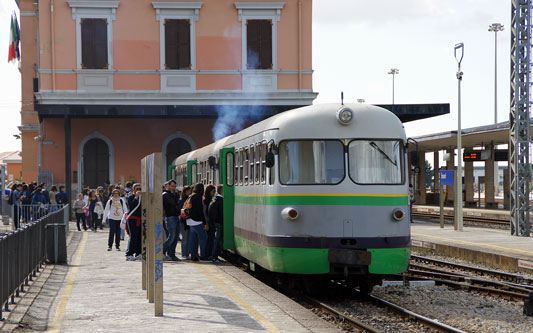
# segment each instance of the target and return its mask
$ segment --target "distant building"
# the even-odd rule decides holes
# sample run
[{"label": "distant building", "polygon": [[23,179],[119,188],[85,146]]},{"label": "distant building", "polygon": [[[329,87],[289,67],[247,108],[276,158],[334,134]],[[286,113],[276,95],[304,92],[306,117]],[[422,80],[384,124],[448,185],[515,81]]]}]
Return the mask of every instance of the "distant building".
[{"label": "distant building", "polygon": [[6,183],[12,182],[18,179],[21,179],[22,175],[22,156],[21,151],[13,151],[9,152],[4,152],[0,153],[0,165],[5,164],[6,166]]},{"label": "distant building", "polygon": [[42,180],[58,183],[72,183],[73,188],[134,180],[140,181],[140,158],[160,150],[167,166],[179,155],[212,142],[214,138],[212,130],[219,116],[226,120],[217,136],[228,134],[224,126],[232,129],[288,109],[311,104],[317,95],[312,88],[312,0],[256,1],[206,0],[202,1],[160,1],[138,0],[133,1],[43,0],[20,0],[22,59],[22,108],[21,117],[23,177],[25,181]]}]

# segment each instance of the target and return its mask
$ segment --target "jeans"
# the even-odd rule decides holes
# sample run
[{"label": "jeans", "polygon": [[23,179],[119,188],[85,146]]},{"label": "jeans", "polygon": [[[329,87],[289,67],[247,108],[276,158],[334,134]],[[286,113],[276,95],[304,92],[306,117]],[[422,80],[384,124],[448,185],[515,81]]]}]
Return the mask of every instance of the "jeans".
[{"label": "jeans", "polygon": [[211,256],[211,255],[213,251],[213,247],[215,239],[215,230],[214,223],[210,223],[212,222],[208,223],[209,228],[207,232],[207,236],[206,253],[207,256]]},{"label": "jeans", "polygon": [[213,223],[214,227],[215,237],[212,252],[211,258],[214,259],[218,259],[218,256],[220,252],[222,244],[223,230],[223,225],[220,223]]},{"label": "jeans", "polygon": [[120,248],[120,229],[121,231],[120,225],[121,221],[117,220],[110,219],[108,220],[109,224],[109,229],[108,248],[112,248],[113,243],[113,239],[115,241],[115,245],[117,249]]},{"label": "jeans", "polygon": [[15,230],[19,228],[20,224],[20,207],[16,205],[14,205],[14,213],[13,220],[14,228]]},{"label": "jeans", "polygon": [[89,227],[95,231],[98,229],[99,222],[98,215],[97,213],[91,212],[89,214]]},{"label": "jeans", "polygon": [[126,230],[122,229],[120,231],[120,239],[123,240],[124,240],[125,236],[125,231]]},{"label": "jeans", "polygon": [[194,226],[190,226],[190,237],[189,241],[190,245],[190,252],[192,260],[198,256],[198,239],[200,244],[200,257],[205,258],[206,252],[205,254],[207,239],[207,234],[204,229],[204,224]]},{"label": "jeans", "polygon": [[86,219],[85,213],[76,213],[76,222],[78,231],[81,231],[80,224],[80,220],[82,223],[83,229],[86,230],[87,230]]},{"label": "jeans", "polygon": [[190,253],[189,244],[190,230],[186,228],[186,224],[180,221],[179,222],[179,232],[181,236],[181,256],[184,257],[188,257]]},{"label": "jeans", "polygon": [[167,238],[163,246],[163,253],[171,257],[175,257],[175,252],[179,234],[179,221],[177,216],[166,217],[167,233]]},{"label": "jeans", "polygon": [[140,255],[142,246],[141,243],[142,242],[141,237],[141,230],[140,225],[138,228],[137,225],[137,221],[133,219],[128,219],[127,222],[128,229],[130,234],[130,239],[128,245],[128,249],[126,255],[127,256]]}]

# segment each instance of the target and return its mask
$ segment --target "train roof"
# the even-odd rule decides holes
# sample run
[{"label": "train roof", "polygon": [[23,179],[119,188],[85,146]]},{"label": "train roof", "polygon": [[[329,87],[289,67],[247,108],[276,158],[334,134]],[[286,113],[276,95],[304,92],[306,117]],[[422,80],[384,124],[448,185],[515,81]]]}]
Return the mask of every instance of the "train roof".
[{"label": "train roof", "polygon": [[[309,139],[319,138],[326,139],[378,138],[405,139],[405,133],[403,125],[397,116],[391,112],[383,108],[367,104],[347,104],[343,105],[331,103],[308,106],[287,111],[274,116],[249,127],[235,134],[226,143],[232,144],[261,132],[276,130],[277,141],[294,138]],[[338,122],[336,113],[343,106],[353,109],[354,117],[350,125],[343,125]]]},{"label": "train roof", "polygon": [[[307,106],[283,112],[253,125],[233,135],[224,138],[202,148],[181,156],[174,161],[174,165],[180,165],[189,160],[195,160],[201,156],[205,157],[212,154],[225,146],[229,146],[258,134],[275,130],[276,143],[283,140],[292,139],[349,139],[362,138],[385,139],[400,139],[405,140],[405,131],[399,118],[393,113],[383,108],[367,104],[339,104],[332,103]],[[352,121],[349,125],[343,125],[338,122],[336,113],[343,106],[351,109],[355,112]]]}]

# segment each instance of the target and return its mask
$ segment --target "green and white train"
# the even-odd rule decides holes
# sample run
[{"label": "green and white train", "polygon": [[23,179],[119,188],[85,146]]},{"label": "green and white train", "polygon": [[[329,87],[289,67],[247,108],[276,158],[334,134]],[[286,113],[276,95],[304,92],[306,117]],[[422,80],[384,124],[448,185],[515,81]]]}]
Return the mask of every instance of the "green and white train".
[{"label": "green and white train", "polygon": [[367,289],[378,283],[382,276],[406,271],[410,256],[410,228],[408,212],[407,141],[402,123],[392,112],[372,105],[356,104],[345,105],[327,104],[299,108],[281,113],[207,146],[178,157],[174,162],[172,173],[179,186],[190,185],[198,182],[224,185],[224,228],[223,247],[249,260],[252,270],[258,266],[272,272],[343,279]]}]

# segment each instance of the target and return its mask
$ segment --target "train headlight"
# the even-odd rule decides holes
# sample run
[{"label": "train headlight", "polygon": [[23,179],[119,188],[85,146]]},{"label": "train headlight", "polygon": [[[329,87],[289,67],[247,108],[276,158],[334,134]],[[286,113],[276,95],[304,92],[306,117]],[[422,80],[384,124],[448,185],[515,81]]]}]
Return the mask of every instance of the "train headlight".
[{"label": "train headlight", "polygon": [[283,209],[281,213],[282,217],[287,220],[296,220],[299,216],[299,214],[297,210],[293,208],[289,207],[287,207]]},{"label": "train headlight", "polygon": [[343,125],[347,125],[351,123],[354,117],[354,111],[351,109],[346,107],[342,107],[336,112],[337,120]]},{"label": "train headlight", "polygon": [[406,214],[405,213],[402,209],[398,208],[396,208],[393,212],[393,219],[397,221],[399,221],[403,220]]}]

